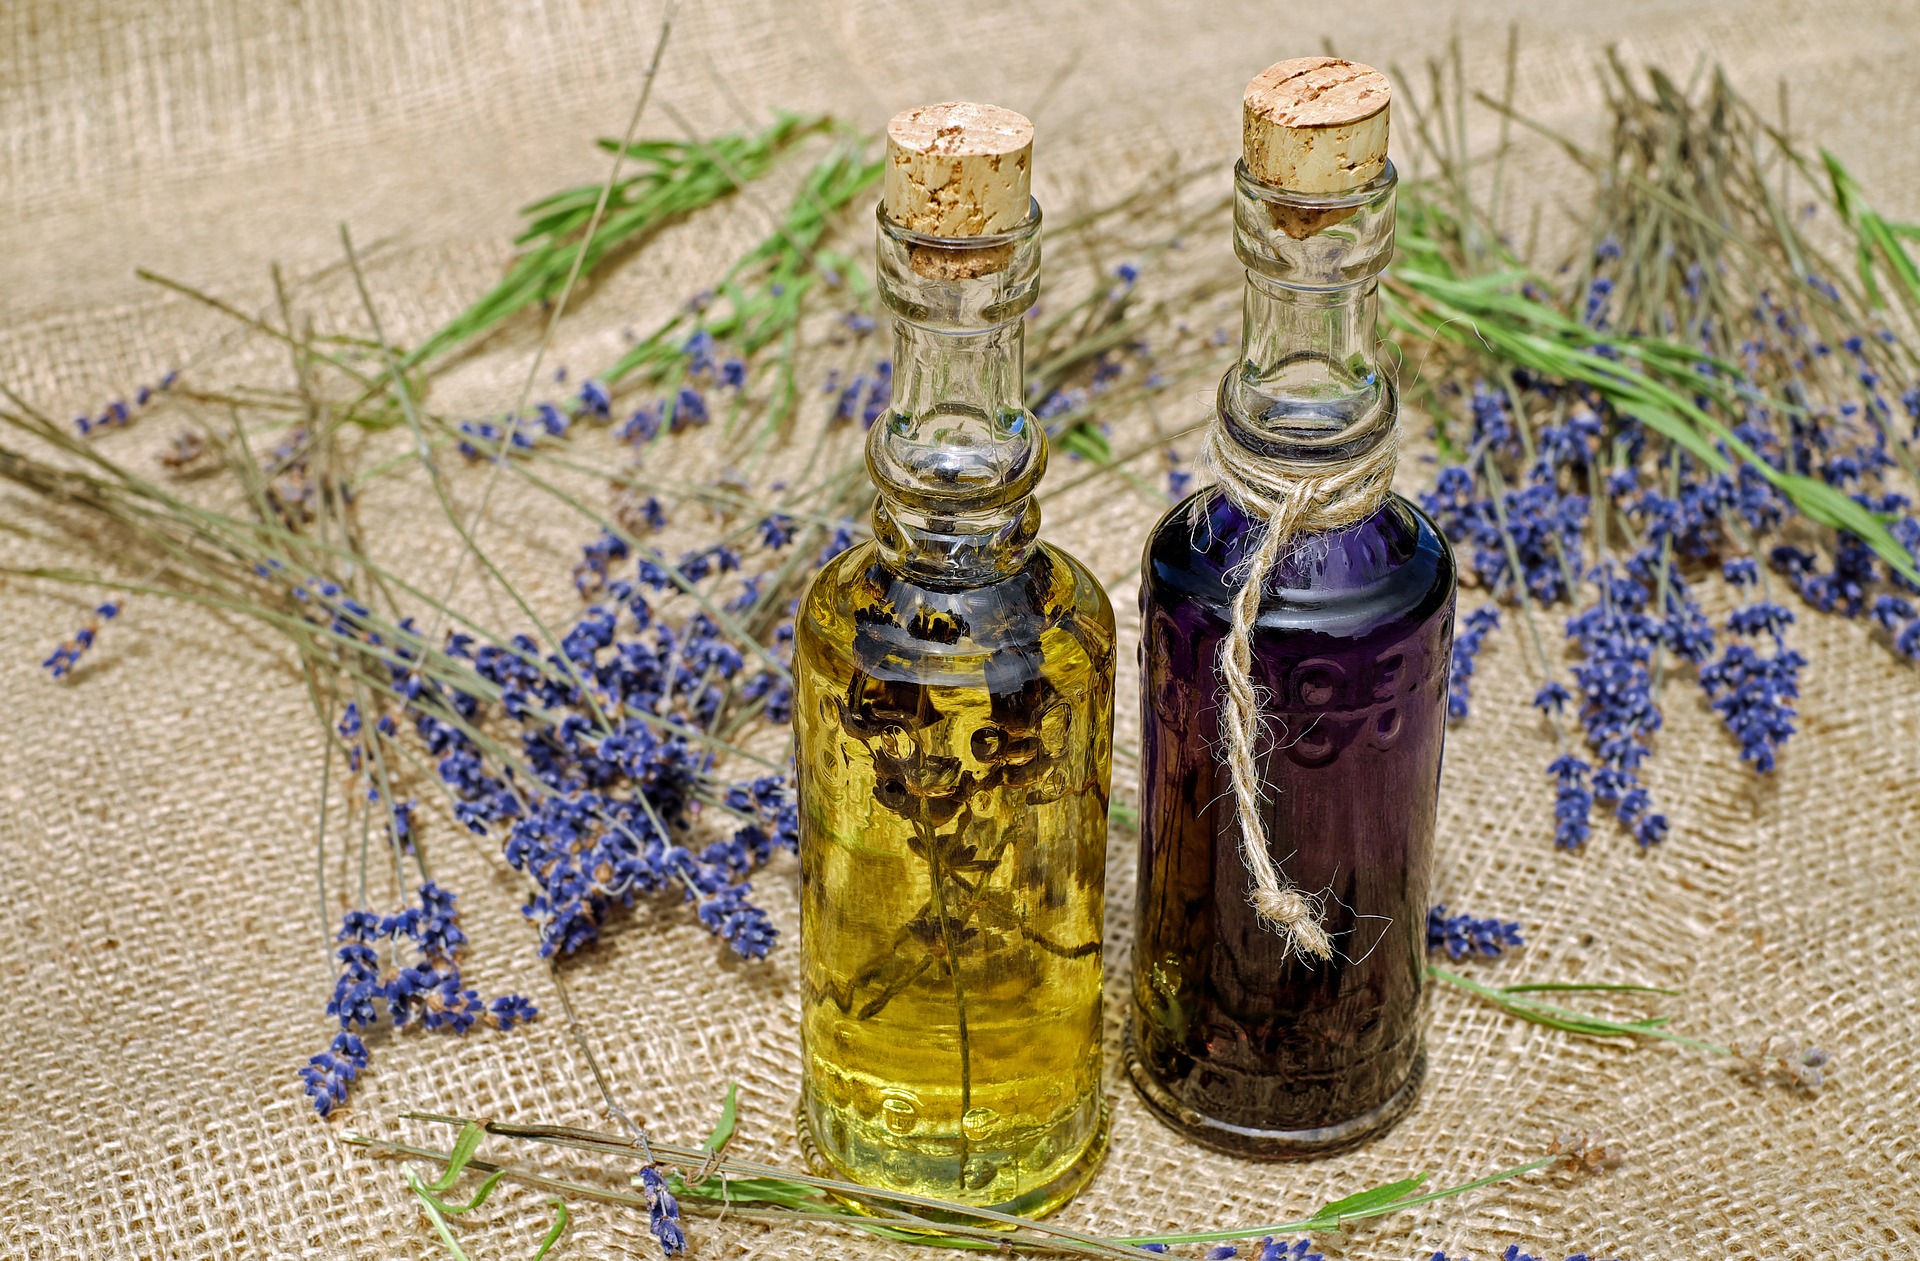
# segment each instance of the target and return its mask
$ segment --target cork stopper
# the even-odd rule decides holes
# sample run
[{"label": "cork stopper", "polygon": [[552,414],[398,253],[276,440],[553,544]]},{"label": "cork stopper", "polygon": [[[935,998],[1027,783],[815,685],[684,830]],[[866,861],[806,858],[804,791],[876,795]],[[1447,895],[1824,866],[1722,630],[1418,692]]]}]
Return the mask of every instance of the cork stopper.
[{"label": "cork stopper", "polygon": [[[1251,176],[1263,183],[1295,193],[1330,196],[1362,187],[1381,175],[1387,159],[1390,91],[1388,78],[1372,67],[1327,56],[1285,60],[1269,67],[1249,83],[1243,99],[1243,156]],[[1352,215],[1353,209],[1316,213],[1276,212],[1276,225],[1300,239]]]},{"label": "cork stopper", "polygon": [[[1026,220],[1029,207],[1033,124],[1023,115],[989,104],[950,102],[904,110],[890,121],[883,198],[885,215],[894,223],[923,235],[957,240],[1010,231]],[[1012,252],[1003,246],[984,250],[917,249],[912,253],[915,272],[933,279],[965,279],[994,272],[1005,266]]]}]

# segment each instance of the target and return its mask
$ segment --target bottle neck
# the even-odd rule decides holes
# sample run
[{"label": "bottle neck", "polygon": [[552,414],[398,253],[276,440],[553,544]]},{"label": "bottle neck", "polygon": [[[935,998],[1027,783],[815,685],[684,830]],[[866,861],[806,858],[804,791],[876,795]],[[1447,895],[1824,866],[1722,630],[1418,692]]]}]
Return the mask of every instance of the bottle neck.
[{"label": "bottle neck", "polygon": [[1018,229],[998,236],[959,239],[923,237],[880,217],[879,293],[893,314],[894,366],[889,405],[869,435],[867,463],[879,495],[874,512],[875,535],[883,564],[919,582],[944,588],[983,585],[1018,572],[1035,547],[1040,514],[1033,493],[1044,471],[1047,451],[1044,432],[1024,406],[1024,315],[1037,296],[1039,214],[1036,206]]},{"label": "bottle neck", "polygon": [[1377,338],[1378,276],[1392,254],[1395,173],[1390,164],[1376,181],[1348,193],[1318,196],[1292,193],[1254,181],[1242,165],[1236,176],[1235,249],[1246,266],[1241,357],[1222,382],[1219,410],[1228,434],[1255,455],[1310,466],[1360,458],[1386,438],[1397,416],[1397,394],[1390,369],[1381,360]]},{"label": "bottle neck", "polygon": [[898,316],[893,320],[893,377],[887,417],[900,430],[915,433],[939,431],[943,412],[995,418],[995,428],[1017,427],[1024,418],[1024,319],[1016,319],[970,331],[945,331]]}]

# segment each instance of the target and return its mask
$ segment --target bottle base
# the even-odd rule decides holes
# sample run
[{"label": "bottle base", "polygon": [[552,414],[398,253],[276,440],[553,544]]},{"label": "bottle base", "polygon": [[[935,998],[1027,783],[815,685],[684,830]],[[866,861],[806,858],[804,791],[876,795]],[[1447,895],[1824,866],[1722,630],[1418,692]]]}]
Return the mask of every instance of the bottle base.
[{"label": "bottle base", "polygon": [[[1044,1183],[998,1202],[978,1203],[954,1195],[954,1188],[933,1185],[881,1186],[831,1160],[814,1137],[804,1095],[796,1104],[795,1125],[804,1165],[816,1176],[935,1198],[1029,1219],[1044,1217],[1061,1208],[1086,1187],[1100,1167],[1108,1148],[1111,1110],[1103,1094],[1100,1098],[1097,1128],[1083,1151],[1070,1165]],[[931,1221],[975,1225],[991,1225],[980,1220],[914,1206],[910,1211]],[[835,1196],[850,1207],[866,1212],[866,1206],[844,1196]]]},{"label": "bottle base", "polygon": [[1307,1159],[1343,1151],[1382,1134],[1400,1120],[1416,1101],[1425,1076],[1426,1060],[1424,1047],[1416,1053],[1407,1077],[1387,1100],[1364,1114],[1333,1125],[1298,1129],[1265,1129],[1238,1125],[1203,1115],[1175,1098],[1147,1069],[1136,1053],[1134,1031],[1129,1023],[1124,1040],[1124,1063],[1137,1093],[1161,1122],[1198,1144],[1231,1155],[1268,1160]]}]

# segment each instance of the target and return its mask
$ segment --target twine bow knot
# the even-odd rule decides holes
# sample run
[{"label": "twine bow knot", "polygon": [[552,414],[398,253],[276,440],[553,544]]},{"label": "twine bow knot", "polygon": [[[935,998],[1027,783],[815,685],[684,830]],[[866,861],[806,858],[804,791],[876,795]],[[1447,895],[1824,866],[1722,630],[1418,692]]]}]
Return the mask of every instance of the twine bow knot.
[{"label": "twine bow knot", "polygon": [[1257,757],[1260,701],[1251,676],[1251,640],[1265,579],[1288,545],[1301,537],[1346,528],[1370,517],[1387,497],[1398,456],[1399,434],[1395,425],[1368,450],[1351,459],[1311,465],[1273,459],[1247,449],[1217,420],[1208,433],[1204,458],[1215,470],[1220,492],[1248,518],[1267,521],[1264,537],[1248,561],[1234,600],[1230,634],[1221,649],[1221,671],[1225,684],[1224,716],[1227,754],[1241,834],[1241,854],[1252,879],[1249,900],[1261,922],[1282,936],[1289,950],[1320,959],[1331,958],[1334,946],[1322,923],[1320,900],[1294,886],[1279,869],[1271,853],[1261,812],[1262,794]]}]

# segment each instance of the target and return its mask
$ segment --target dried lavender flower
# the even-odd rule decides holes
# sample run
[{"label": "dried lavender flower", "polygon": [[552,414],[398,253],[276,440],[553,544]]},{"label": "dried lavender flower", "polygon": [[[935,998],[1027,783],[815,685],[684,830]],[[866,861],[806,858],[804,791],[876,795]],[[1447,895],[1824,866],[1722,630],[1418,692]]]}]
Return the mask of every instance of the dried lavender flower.
[{"label": "dried lavender flower", "polygon": [[671,1257],[686,1250],[687,1242],[677,1201],[668,1188],[665,1180],[655,1167],[649,1166],[642,1169],[638,1179],[648,1202],[651,1230],[666,1256]]},{"label": "dried lavender flower", "polygon": [[1523,947],[1525,943],[1519,922],[1490,918],[1482,919],[1463,914],[1448,916],[1444,904],[1436,904],[1429,909],[1427,920],[1427,947],[1429,951],[1444,950],[1456,960],[1472,954],[1490,958],[1501,956],[1507,949]]},{"label": "dried lavender flower", "polygon": [[[428,880],[417,891],[418,903],[383,917],[363,909],[346,912],[336,936],[339,971],[327,1011],[341,1026],[329,1050],[313,1057],[300,1073],[317,1112],[325,1118],[344,1101],[350,1084],[370,1060],[366,1045],[354,1031],[378,1025],[383,1012],[396,1030],[416,1021],[424,1028],[462,1034],[484,1019],[504,1031],[537,1018],[537,1008],[522,996],[506,995],[485,1004],[476,991],[464,985],[457,958],[467,939],[459,925],[455,896]],[[383,961],[378,945],[388,944],[389,957]]]},{"label": "dried lavender flower", "polygon": [[1789,1033],[1769,1033],[1754,1041],[1735,1041],[1730,1047],[1740,1071],[1752,1081],[1761,1082],[1776,1077],[1784,1083],[1811,1092],[1816,1092],[1823,1086],[1832,1062],[1831,1053]]},{"label": "dried lavender flower", "polygon": [[1549,1153],[1560,1157],[1564,1167],[1585,1172],[1604,1172],[1617,1166],[1623,1161],[1623,1153],[1617,1144],[1611,1144],[1603,1133],[1595,1132],[1571,1132],[1560,1135],[1547,1147]]},{"label": "dried lavender flower", "polygon": [[95,643],[103,623],[117,617],[120,611],[119,603],[110,601],[97,606],[86,622],[68,638],[60,643],[42,664],[56,680],[68,677],[85,654]]},{"label": "dried lavender flower", "polygon": [[1497,606],[1488,604],[1476,609],[1462,620],[1462,629],[1456,635],[1452,645],[1448,686],[1448,717],[1456,722],[1468,716],[1470,705],[1470,681],[1475,669],[1477,657],[1487,634],[1499,626],[1500,616]]},{"label": "dried lavender flower", "polygon": [[131,424],[140,412],[149,406],[158,394],[170,391],[178,379],[178,370],[169,370],[153,385],[141,385],[136,388],[131,405],[125,400],[115,400],[106,405],[98,414],[83,414],[76,416],[73,423],[78,434],[84,437],[112,428],[123,428]]},{"label": "dried lavender flower", "polygon": [[1590,813],[1594,797],[1585,780],[1591,769],[1587,763],[1569,754],[1562,754],[1548,765],[1547,772],[1556,778],[1555,814],[1556,822],[1555,845],[1560,848],[1577,848],[1584,844],[1590,835]]}]

